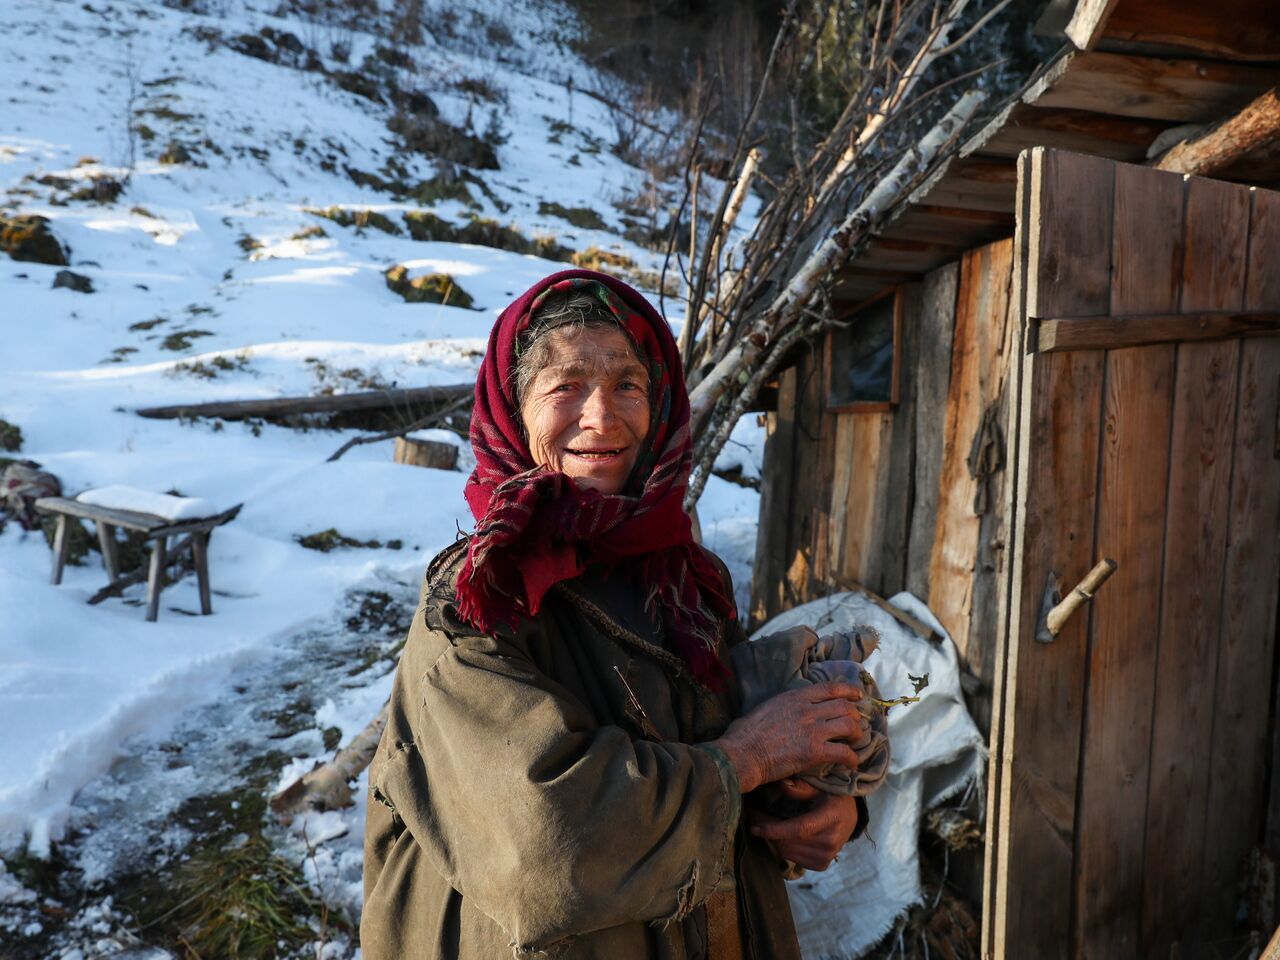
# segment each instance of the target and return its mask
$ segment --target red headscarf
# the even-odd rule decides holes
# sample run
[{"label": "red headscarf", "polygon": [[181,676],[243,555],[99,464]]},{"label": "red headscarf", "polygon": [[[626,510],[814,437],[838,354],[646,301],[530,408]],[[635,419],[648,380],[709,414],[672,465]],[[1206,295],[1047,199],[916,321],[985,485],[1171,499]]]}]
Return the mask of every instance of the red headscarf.
[{"label": "red headscarf", "polygon": [[[677,347],[666,322],[636,290],[611,276],[588,270],[566,270],[541,280],[502,312],[492,331],[477,382],[470,437],[477,463],[464,492],[477,523],[458,582],[458,611],[462,618],[485,633],[537,613],[546,591],[555,583],[579,576],[592,561],[626,569],[645,594],[646,609],[658,611],[668,637],[700,683],[718,689],[726,673],[716,654],[721,621],[737,618],[734,604],[710,555],[692,539],[691,522],[682,505],[691,467],[688,397]],[[608,495],[579,487],[566,475],[535,465],[524,437],[514,391],[517,338],[528,329],[532,313],[550,294],[579,288],[594,295],[614,314],[646,360],[651,372],[651,427],[628,488],[640,487],[638,496]]]}]

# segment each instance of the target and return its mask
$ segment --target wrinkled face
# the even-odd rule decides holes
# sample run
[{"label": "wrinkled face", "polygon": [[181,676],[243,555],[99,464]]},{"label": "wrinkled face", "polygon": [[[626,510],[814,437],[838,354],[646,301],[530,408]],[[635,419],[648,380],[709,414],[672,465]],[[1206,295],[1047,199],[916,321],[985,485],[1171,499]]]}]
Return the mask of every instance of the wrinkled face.
[{"label": "wrinkled face", "polygon": [[650,427],[648,374],[626,335],[618,329],[586,328],[547,332],[552,353],[547,364],[538,371],[526,391],[521,412],[534,462],[572,477],[580,487],[591,488],[607,495],[622,492]]}]

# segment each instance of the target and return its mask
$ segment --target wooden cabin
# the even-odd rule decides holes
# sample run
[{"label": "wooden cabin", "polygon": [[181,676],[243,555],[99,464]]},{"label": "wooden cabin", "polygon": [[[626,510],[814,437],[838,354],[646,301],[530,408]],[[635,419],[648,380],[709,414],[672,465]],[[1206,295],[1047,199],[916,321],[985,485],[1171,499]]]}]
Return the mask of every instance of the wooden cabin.
[{"label": "wooden cabin", "polygon": [[[1064,31],[1065,49],[910,200],[836,281],[847,324],[780,375],[777,410],[769,414],[753,604],[757,623],[790,606],[859,584],[884,596],[906,589],[928,602],[959,646],[972,713],[990,737],[990,771],[981,893],[986,957],[1230,957],[1256,932],[1275,929],[1280,800],[1276,638],[1280,569],[1280,153],[1274,127],[1221,151],[1204,177],[1156,169],[1149,155],[1178,142],[1201,145],[1212,129],[1274,102],[1280,79],[1280,6],[1273,0],[1081,0],[1052,7],[1041,25]],[[1116,561],[1116,573],[1055,637],[1045,631],[1045,612],[1103,557]]]}]

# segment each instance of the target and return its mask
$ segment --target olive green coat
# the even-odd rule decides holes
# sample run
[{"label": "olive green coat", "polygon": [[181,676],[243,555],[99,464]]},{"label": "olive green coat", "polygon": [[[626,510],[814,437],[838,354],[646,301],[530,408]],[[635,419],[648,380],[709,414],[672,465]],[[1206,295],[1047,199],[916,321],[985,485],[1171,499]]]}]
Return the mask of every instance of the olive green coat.
[{"label": "olive green coat", "polygon": [[466,548],[464,540],[433,560],[395,679],[388,723],[370,770],[361,943],[365,960],[497,960],[506,956],[604,960],[697,960],[707,955],[706,899],[730,891],[736,900],[746,959],[798,960],[799,953],[779,863],[765,844],[740,830],[741,795],[735,772],[721,751],[708,745],[731,720],[731,704],[693,684],[681,660],[661,647],[661,634],[643,610],[633,588],[589,576],[551,589],[536,620],[511,635],[481,636],[456,619],[453,585]]}]

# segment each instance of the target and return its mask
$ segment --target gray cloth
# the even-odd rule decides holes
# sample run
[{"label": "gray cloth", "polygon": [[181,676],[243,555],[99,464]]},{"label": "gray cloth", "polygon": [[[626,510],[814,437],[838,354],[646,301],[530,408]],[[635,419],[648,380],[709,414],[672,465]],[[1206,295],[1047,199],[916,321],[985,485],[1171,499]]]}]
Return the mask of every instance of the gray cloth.
[{"label": "gray cloth", "polygon": [[24,530],[35,530],[41,527],[41,519],[33,504],[38,498],[61,496],[62,492],[60,482],[56,476],[40,469],[39,464],[29,460],[10,462],[0,474],[0,530],[2,530],[7,516],[12,516]]},{"label": "gray cloth", "polygon": [[890,752],[885,708],[874,702],[881,695],[872,676],[862,664],[875,649],[880,637],[873,628],[865,627],[820,637],[807,626],[798,626],[733,647],[730,655],[741,698],[743,714],[778,693],[818,683],[842,681],[861,687],[867,695],[858,704],[859,711],[869,720],[867,736],[851,745],[858,754],[859,764],[856,772],[841,764],[825,764],[801,774],[799,778],[826,792],[864,797],[882,785],[889,768]]}]

